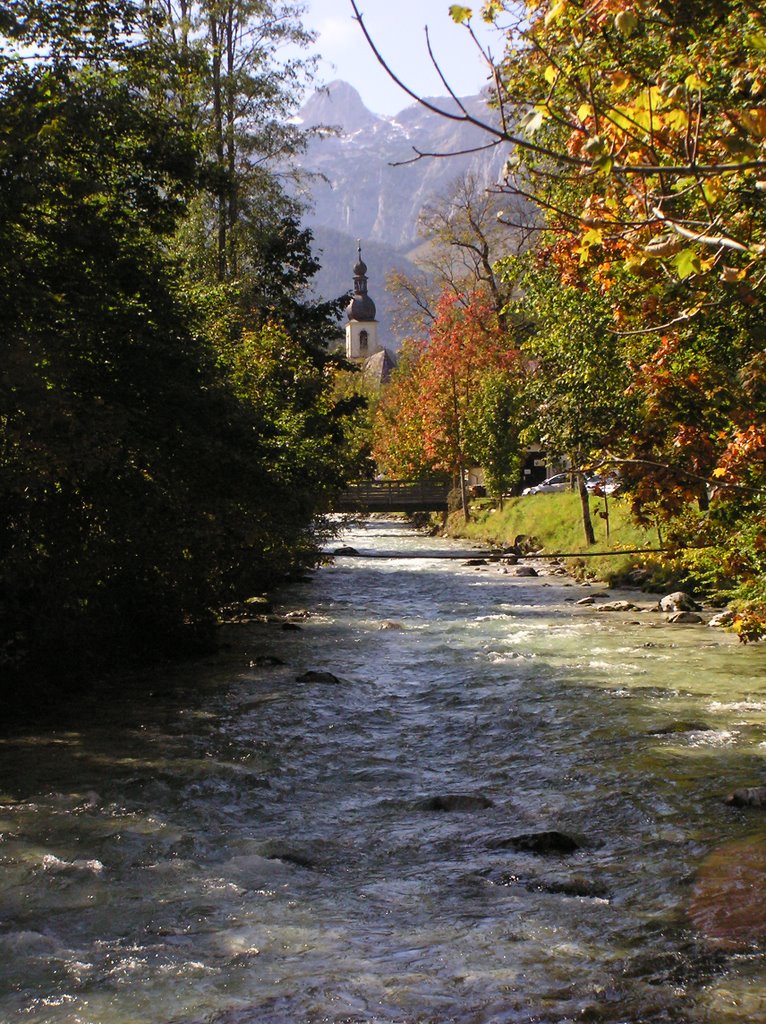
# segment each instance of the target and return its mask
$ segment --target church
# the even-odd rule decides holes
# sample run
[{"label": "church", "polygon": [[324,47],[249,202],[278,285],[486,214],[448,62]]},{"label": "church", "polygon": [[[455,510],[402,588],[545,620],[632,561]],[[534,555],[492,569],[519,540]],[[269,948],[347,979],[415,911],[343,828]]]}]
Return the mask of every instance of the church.
[{"label": "church", "polygon": [[361,366],[365,378],[378,387],[388,382],[392,371],[396,365],[396,356],[380,343],[378,332],[379,325],[376,319],[376,306],[368,292],[367,265],[363,262],[361,254],[361,243],[359,243],[357,253],[357,262],[353,269],[354,281],[354,291],[350,302],[346,310],[347,316],[345,352],[348,360]]}]

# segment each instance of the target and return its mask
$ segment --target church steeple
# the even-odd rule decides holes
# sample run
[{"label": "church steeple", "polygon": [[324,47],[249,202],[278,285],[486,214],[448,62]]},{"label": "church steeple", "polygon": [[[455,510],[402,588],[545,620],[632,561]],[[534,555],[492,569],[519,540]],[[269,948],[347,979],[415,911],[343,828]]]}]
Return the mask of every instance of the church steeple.
[{"label": "church steeple", "polygon": [[367,273],[367,265],[363,262],[361,252],[361,242],[359,239],[357,252],[358,260],[353,269],[354,279],[354,293],[347,309],[348,320],[365,321],[375,321],[376,315],[376,309],[375,304],[368,294]]},{"label": "church steeple", "polygon": [[346,327],[346,355],[348,359],[357,361],[364,360],[382,350],[377,338],[378,324],[376,320],[376,308],[374,302],[368,293],[367,274],[367,266],[362,259],[361,250],[361,241],[358,241],[357,262],[353,268],[354,282],[354,292],[346,311],[349,321]]}]

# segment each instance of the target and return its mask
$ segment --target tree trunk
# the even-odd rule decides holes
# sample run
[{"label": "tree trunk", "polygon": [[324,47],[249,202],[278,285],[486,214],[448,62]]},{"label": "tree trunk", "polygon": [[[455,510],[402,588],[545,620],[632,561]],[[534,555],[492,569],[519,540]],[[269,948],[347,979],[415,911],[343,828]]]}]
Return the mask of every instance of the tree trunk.
[{"label": "tree trunk", "polygon": [[236,278],[238,272],[236,244],[236,226],[239,219],[237,169],[236,111],[237,96],[236,73],[236,41],[238,26],[233,3],[229,3],[226,16],[225,28],[226,36],[226,81],[225,104],[225,133],[226,173],[228,189],[227,232],[227,270],[230,278]]},{"label": "tree trunk", "polygon": [[217,246],[217,276],[219,281],[224,281],[226,277],[227,237],[228,224],[227,207],[227,191],[224,171],[225,161],[223,110],[223,72],[222,63],[223,27],[215,15],[211,15],[210,22],[212,87],[213,93],[213,113],[214,147],[217,166],[218,180],[216,188]]},{"label": "tree trunk", "polygon": [[464,468],[462,463],[459,468],[460,491],[461,497],[461,503],[465,522],[468,523],[470,520],[470,513],[468,501],[468,497],[466,485]]},{"label": "tree trunk", "polygon": [[585,479],[583,473],[577,473],[577,484],[581,502],[582,510],[582,518],[585,538],[587,545],[595,545],[596,541],[590,510],[589,499],[589,495],[585,483]]}]

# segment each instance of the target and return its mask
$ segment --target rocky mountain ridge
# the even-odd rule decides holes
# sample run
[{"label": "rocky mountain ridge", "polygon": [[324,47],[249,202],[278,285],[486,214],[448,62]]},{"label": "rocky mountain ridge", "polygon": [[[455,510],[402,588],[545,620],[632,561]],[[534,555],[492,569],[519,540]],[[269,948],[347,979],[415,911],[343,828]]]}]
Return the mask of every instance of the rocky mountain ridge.
[{"label": "rocky mountain ridge", "polygon": [[[381,117],[368,110],[354,87],[338,80],[312,96],[300,111],[297,120],[306,127],[335,126],[336,132],[320,131],[297,162],[310,179],[310,205],[303,222],[311,227],[324,254],[317,289],[325,298],[344,293],[352,284],[351,269],[356,259],[357,238],[361,241],[370,270],[370,289],[380,309],[383,335],[390,331],[383,291],[386,275],[394,268],[407,270],[407,255],[422,242],[417,226],[420,212],[427,203],[447,193],[458,178],[469,172],[488,188],[499,181],[507,152],[500,146],[477,151],[489,141],[480,129],[439,116],[418,104],[410,104],[393,117]],[[492,116],[482,95],[464,99],[467,108],[481,118]],[[417,151],[461,155],[413,160]],[[384,264],[376,265],[369,245],[379,243]],[[444,109],[455,109],[454,101],[444,98],[433,101]],[[330,244],[344,250],[328,254]],[[347,267],[342,277],[337,276],[342,267]]]}]

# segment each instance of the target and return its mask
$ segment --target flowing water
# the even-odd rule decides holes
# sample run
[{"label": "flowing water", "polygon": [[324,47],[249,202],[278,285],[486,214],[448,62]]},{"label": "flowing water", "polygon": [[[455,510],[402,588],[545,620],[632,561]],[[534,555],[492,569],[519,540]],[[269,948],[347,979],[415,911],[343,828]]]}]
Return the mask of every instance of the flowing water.
[{"label": "flowing water", "polygon": [[[656,612],[601,613],[574,603],[589,591],[555,575],[526,579],[433,556],[455,548],[447,541],[425,540],[393,522],[374,522],[344,537],[363,554],[387,552],[409,557],[340,559],[284,595],[285,609],[310,608],[298,631],[273,622],[226,627],[227,648],[206,664],[183,670],[154,694],[127,685],[59,720],[55,728],[5,732],[0,748],[0,1021],[39,1024],[362,1024],[508,1024],[520,1022],[766,1022],[766,964],[757,919],[766,891],[766,810],[734,810],[722,801],[731,788],[762,783],[766,740],[766,648],[740,648],[730,635],[702,626],[668,626]],[[734,943],[698,929],[688,907],[710,902],[715,925],[732,905],[746,925]],[[526,849],[522,837],[557,831],[577,841],[575,852]],[[339,682],[295,680],[307,670],[332,672]],[[257,666],[262,655],[278,655],[286,664]]]}]

